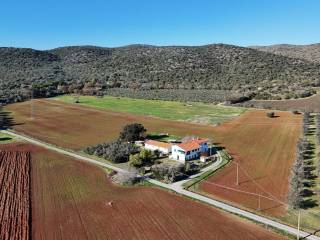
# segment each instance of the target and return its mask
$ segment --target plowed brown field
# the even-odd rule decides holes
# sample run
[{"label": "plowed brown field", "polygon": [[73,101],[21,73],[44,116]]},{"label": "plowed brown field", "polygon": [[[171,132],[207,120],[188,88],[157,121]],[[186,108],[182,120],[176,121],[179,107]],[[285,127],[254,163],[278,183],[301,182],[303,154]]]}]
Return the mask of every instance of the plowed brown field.
[{"label": "plowed brown field", "polygon": [[0,239],[3,240],[19,239],[24,240],[29,240],[31,229],[30,223],[31,221],[30,210],[30,153],[18,151],[20,149],[12,149],[9,151],[0,149]]},{"label": "plowed brown field", "polygon": [[[288,189],[290,170],[295,157],[296,144],[300,135],[301,127],[301,116],[293,114],[289,112],[278,112],[276,118],[267,118],[264,111],[252,111],[243,115],[239,118],[229,123],[224,124],[216,128],[214,136],[216,141],[223,144],[234,157],[234,162],[214,176],[201,184],[201,190],[211,194],[216,197],[233,202],[252,209],[259,209],[259,194],[266,197],[260,197],[260,209],[265,212],[274,215],[280,215],[284,213],[287,193]],[[239,185],[236,184],[237,163],[239,164]]]},{"label": "plowed brown field", "polygon": [[[238,217],[226,214],[213,208],[157,188],[149,187],[134,187],[130,188],[117,186],[111,183],[102,169],[44,149],[23,143],[18,143],[0,146],[0,149],[10,150],[31,151],[32,162],[32,239],[119,239],[123,240],[158,239],[262,239],[283,239],[284,237],[273,233],[263,228]],[[16,236],[9,239],[27,239],[29,238]],[[113,206],[108,205],[109,201],[113,201]],[[9,231],[7,229],[3,229],[5,234]]]},{"label": "plowed brown field", "polygon": [[19,132],[53,144],[71,149],[78,150],[87,146],[103,142],[118,137],[119,133],[123,126],[131,122],[136,122],[143,123],[150,132],[168,132],[174,135],[197,134],[203,134],[211,130],[207,126],[176,121],[165,120],[158,118],[146,117],[116,112],[97,109],[74,104],[69,104],[53,100],[34,100],[34,119],[30,119],[30,101],[6,106],[5,110],[13,112],[12,116],[17,125],[13,128]]},{"label": "plowed brown field", "polygon": [[[139,122],[145,125],[149,131],[158,132],[167,132],[171,134],[180,136],[189,135],[194,135],[211,138],[215,142],[225,146],[239,164],[240,185],[236,186],[236,171],[234,162],[208,180],[216,185],[205,183],[201,186],[202,191],[212,194],[215,198],[219,198],[253,209],[257,209],[259,200],[257,196],[238,191],[243,191],[266,196],[261,198],[261,210],[274,215],[282,214],[286,208],[281,202],[285,202],[288,190],[288,184],[291,166],[294,159],[296,143],[300,133],[301,115],[295,115],[289,112],[277,112],[277,118],[266,118],[266,111],[260,110],[248,111],[236,119],[216,127],[138,116],[122,113],[107,111],[49,100],[36,100],[34,104],[35,120],[30,120],[30,102],[26,102],[7,106],[6,110],[12,111],[15,120],[19,125],[14,126],[15,130],[56,145],[78,150],[84,147],[117,137],[121,128],[129,122]],[[229,188],[223,188],[219,185]]]},{"label": "plowed brown field", "polygon": [[[120,187],[111,183],[103,170],[91,165],[76,161],[68,157],[44,150],[38,150],[33,156],[33,239],[119,239],[124,240],[159,239],[247,239],[283,239],[283,237],[268,231],[261,227],[234,216],[230,216],[218,210],[157,188],[149,187]],[[108,205],[109,201],[113,201],[113,206]]]}]

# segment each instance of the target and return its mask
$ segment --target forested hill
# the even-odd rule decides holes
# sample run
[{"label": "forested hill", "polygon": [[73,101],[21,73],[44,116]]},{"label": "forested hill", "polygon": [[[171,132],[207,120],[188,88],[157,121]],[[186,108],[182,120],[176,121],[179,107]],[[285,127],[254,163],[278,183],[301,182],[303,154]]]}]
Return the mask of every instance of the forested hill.
[{"label": "forested hill", "polygon": [[292,58],[303,59],[311,62],[320,63],[320,43],[316,44],[306,45],[294,45],[284,44],[265,46],[252,46],[251,48],[258,50],[267,52],[279,55],[290,57]]},{"label": "forested hill", "polygon": [[32,84],[37,96],[51,96],[62,93],[73,92],[96,93],[96,89],[103,90],[109,88],[154,89],[183,89],[230,90],[240,93],[255,93],[257,98],[268,98],[291,97],[295,94],[319,85],[320,77],[320,64],[303,60],[290,58],[260,51],[254,49],[221,44],[194,47],[160,47],[144,45],[134,45],[117,48],[106,48],[89,46],[73,47],[66,47],[45,51],[41,51],[30,49],[0,48],[0,96],[3,102],[19,101],[27,98],[28,94],[27,88]]}]

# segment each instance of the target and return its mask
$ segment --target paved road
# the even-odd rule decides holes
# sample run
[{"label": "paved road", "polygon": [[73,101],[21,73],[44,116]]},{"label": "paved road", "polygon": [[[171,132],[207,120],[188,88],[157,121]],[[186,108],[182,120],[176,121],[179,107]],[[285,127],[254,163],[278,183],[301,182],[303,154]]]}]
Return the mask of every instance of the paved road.
[{"label": "paved road", "polygon": [[[152,179],[148,179],[149,182],[156,185],[173,191],[182,195],[187,196],[206,203],[224,210],[231,213],[237,214],[260,223],[267,225],[286,232],[295,235],[299,234],[298,233],[297,229],[269,219],[255,214],[232,206],[222,202],[208,198],[199,194],[188,191],[182,188],[181,185],[167,184]],[[2,131],[5,133],[24,140],[31,143],[45,148],[74,158],[79,160],[88,162],[93,164],[111,169],[116,171],[123,172],[128,172],[128,171],[114,166],[106,163],[102,163],[94,159],[88,158],[90,157],[85,157],[73,152],[59,148],[21,134],[9,131]],[[313,240],[320,240],[320,237],[314,236],[310,236],[306,239]],[[306,233],[308,232],[300,231],[300,237],[304,237],[310,234]]]},{"label": "paved road", "polygon": [[45,148],[62,154],[72,157],[76,159],[92,163],[93,164],[108,168],[118,172],[128,172],[128,171],[110,164],[100,162],[94,159],[80,155],[71,151],[56,147],[47,143],[45,143],[27,136],[15,132],[3,130],[2,132],[7,134],[21,139],[31,143]]}]

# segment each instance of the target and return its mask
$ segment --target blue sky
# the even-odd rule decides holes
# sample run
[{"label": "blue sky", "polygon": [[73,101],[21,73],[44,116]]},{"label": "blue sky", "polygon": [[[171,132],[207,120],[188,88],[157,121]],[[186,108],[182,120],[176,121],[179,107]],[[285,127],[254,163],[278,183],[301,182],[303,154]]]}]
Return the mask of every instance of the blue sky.
[{"label": "blue sky", "polygon": [[224,43],[244,46],[253,45],[265,45],[281,43],[306,44],[320,42],[320,0],[196,0],[92,0],[88,1],[82,0],[73,1],[67,0],[1,0],[0,5],[0,46],[29,47],[39,49],[51,49],[59,46],[76,45],[95,45],[112,47],[138,43],[160,45],[200,45],[214,43]]}]

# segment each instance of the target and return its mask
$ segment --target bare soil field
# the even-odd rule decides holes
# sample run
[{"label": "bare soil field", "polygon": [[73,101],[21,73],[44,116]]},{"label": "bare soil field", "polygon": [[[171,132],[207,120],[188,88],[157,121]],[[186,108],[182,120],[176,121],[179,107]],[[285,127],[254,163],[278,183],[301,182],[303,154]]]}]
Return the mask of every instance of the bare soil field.
[{"label": "bare soil field", "polygon": [[30,191],[31,182],[30,171],[30,153],[22,151],[18,148],[14,148],[9,150],[1,146],[0,151],[0,225],[0,240],[6,240],[17,239],[26,240],[30,239],[31,227],[30,225],[31,221],[30,210],[31,212]]},{"label": "bare soil field", "polygon": [[31,110],[30,101],[6,106],[5,110],[12,112],[11,118],[14,117],[15,124],[14,129],[19,132],[58,146],[65,147],[70,149],[79,150],[85,147],[113,139],[117,138],[120,131],[126,124],[134,122],[142,123],[147,128],[149,132],[156,132],[161,133],[166,132],[176,136],[194,135],[196,134],[201,135],[205,134],[209,136],[211,127],[204,125],[194,124],[180,121],[166,120],[158,118],[139,116],[130,114],[92,108],[79,105],[66,103],[58,101],[41,99],[42,100],[34,100],[34,119],[31,119],[30,112]]},{"label": "bare soil field", "polygon": [[[164,132],[177,136],[193,135],[211,138],[216,143],[226,148],[233,156],[235,160],[239,165],[240,185],[236,185],[236,172],[235,163],[231,164],[223,169],[215,176],[208,180],[214,184],[203,183],[201,187],[202,191],[211,194],[216,198],[220,198],[242,206],[254,209],[258,209],[258,196],[243,193],[243,191],[266,196],[261,199],[261,209],[268,214],[279,215],[284,213],[285,208],[281,203],[286,201],[290,171],[295,155],[296,143],[300,134],[301,124],[301,115],[295,115],[290,112],[277,112],[277,118],[267,118],[265,110],[254,110],[248,111],[239,117],[216,127],[204,125],[139,116],[91,108],[72,104],[68,104],[51,100],[36,100],[34,104],[35,120],[30,120],[30,102],[26,102],[7,106],[6,110],[14,112],[12,115],[18,125],[14,126],[15,130],[59,146],[79,150],[87,146],[113,139],[117,137],[121,128],[126,124],[132,122],[143,123],[150,132]],[[222,185],[228,189],[217,186]]]},{"label": "bare soil field", "polygon": [[[24,144],[17,144],[21,148],[30,149],[32,156],[32,213],[33,225],[32,239],[128,239],[132,240],[137,239],[231,239],[280,239],[284,238],[246,220],[225,213],[200,203],[154,187],[120,187],[111,183],[104,170],[59,154],[36,147]],[[112,201],[113,205],[108,204]]]},{"label": "bare soil field", "polygon": [[[268,118],[265,111],[252,111],[243,115],[237,119],[229,123],[224,124],[214,129],[214,140],[226,147],[234,159],[230,165],[201,184],[200,189],[204,192],[209,193],[216,197],[233,202],[252,209],[259,209],[259,195],[266,196],[260,198],[260,207],[261,211],[274,215],[282,215],[287,207],[282,203],[286,203],[290,173],[290,170],[295,157],[296,144],[300,135],[301,127],[301,115],[295,115],[289,112],[276,112],[277,118]],[[239,185],[237,185],[237,164],[239,164]],[[254,193],[249,195],[247,192]]]},{"label": "bare soil field", "polygon": [[286,110],[290,111],[295,110],[303,111],[316,112],[320,112],[320,94],[315,94],[313,96],[301,99],[278,100],[252,100],[238,105],[240,106],[249,107],[253,107],[271,109]]}]

